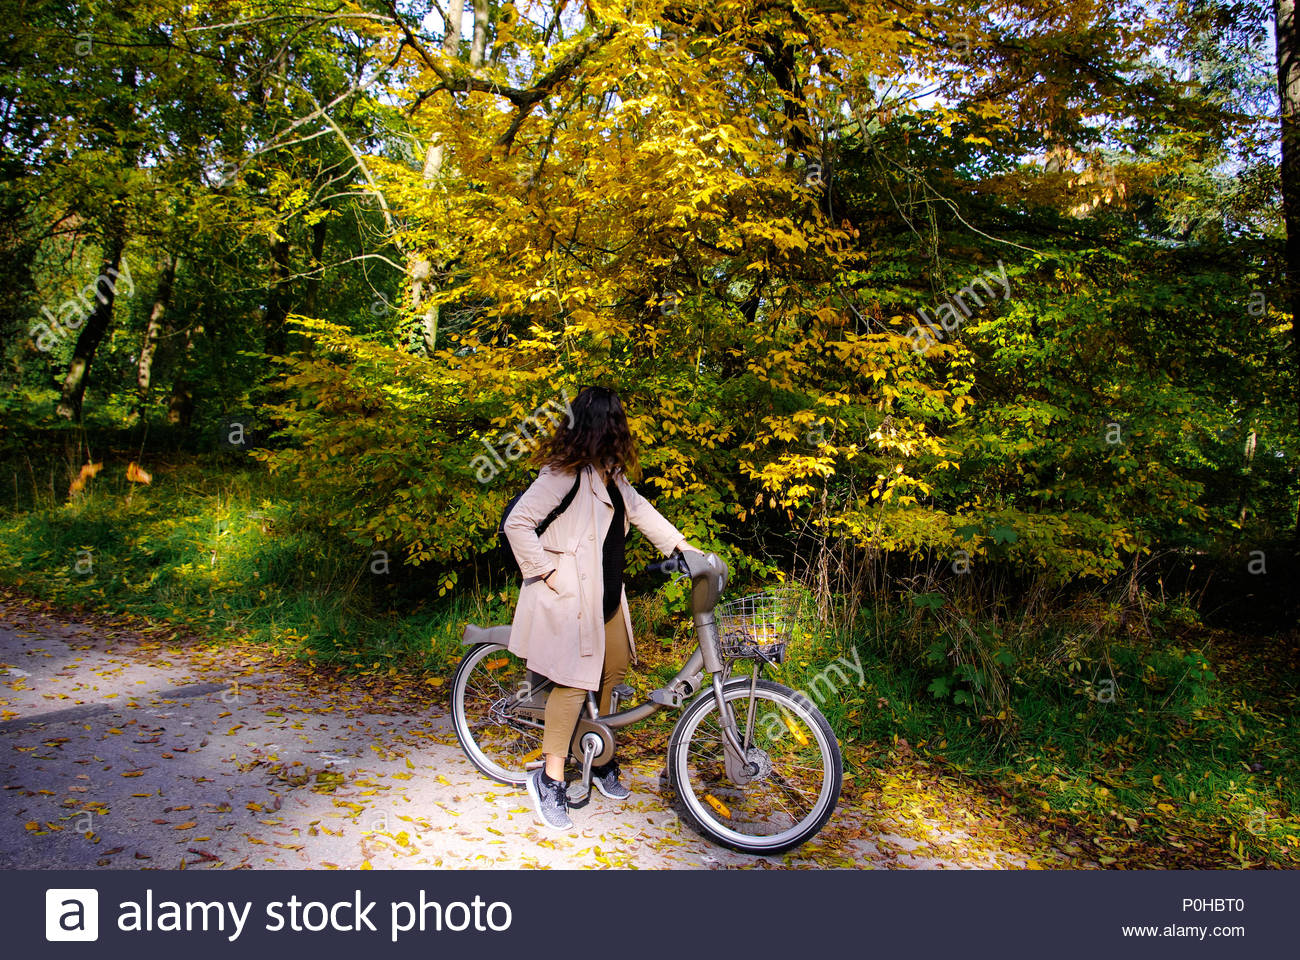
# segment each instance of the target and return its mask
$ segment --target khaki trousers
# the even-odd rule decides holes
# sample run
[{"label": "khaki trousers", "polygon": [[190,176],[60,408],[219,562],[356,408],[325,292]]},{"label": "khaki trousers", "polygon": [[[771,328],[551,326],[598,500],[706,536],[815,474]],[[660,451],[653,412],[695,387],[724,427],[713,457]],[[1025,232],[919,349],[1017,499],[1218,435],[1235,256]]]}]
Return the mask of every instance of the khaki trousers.
[{"label": "khaki trousers", "polygon": [[[546,703],[544,720],[543,753],[568,757],[572,740],[585,703],[588,691],[581,688],[557,685],[551,689]],[[622,681],[627,672],[629,660],[629,642],[621,607],[605,625],[605,650],[598,705],[601,716],[609,712],[612,689]]]}]

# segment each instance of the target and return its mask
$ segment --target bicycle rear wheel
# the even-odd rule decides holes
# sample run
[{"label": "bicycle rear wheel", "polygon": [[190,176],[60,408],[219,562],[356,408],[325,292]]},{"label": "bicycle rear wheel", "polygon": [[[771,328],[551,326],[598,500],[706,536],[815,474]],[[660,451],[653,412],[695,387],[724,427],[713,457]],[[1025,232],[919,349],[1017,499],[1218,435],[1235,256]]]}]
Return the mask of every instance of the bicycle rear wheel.
[{"label": "bicycle rear wheel", "polygon": [[518,699],[526,699],[531,691],[526,663],[499,643],[483,643],[472,647],[463,657],[454,678],[451,694],[451,704],[456,735],[469,760],[487,776],[507,784],[523,786],[530,772],[525,765],[530,761],[542,760],[542,725],[517,715],[510,709]]},{"label": "bicycle rear wheel", "polygon": [[[748,758],[758,766],[758,774],[744,784],[731,780],[726,771],[718,698],[710,691],[697,698],[679,719],[669,744],[668,779],[683,803],[686,820],[709,840],[738,851],[760,854],[776,854],[795,848],[815,835],[829,819],[838,803],[843,773],[840,749],[828,722],[812,704],[783,685],[760,679],[755,688],[756,705]],[[743,739],[748,715],[750,682],[737,677],[723,687],[723,708],[734,712]]]}]

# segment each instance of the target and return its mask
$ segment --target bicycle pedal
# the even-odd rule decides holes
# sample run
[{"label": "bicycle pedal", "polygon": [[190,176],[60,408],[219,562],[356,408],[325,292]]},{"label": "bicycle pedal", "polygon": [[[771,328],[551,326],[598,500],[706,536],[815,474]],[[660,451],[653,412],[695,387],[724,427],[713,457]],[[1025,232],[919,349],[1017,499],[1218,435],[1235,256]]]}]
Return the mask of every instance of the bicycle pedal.
[{"label": "bicycle pedal", "polygon": [[613,688],[611,692],[610,707],[610,712],[614,714],[618,712],[622,703],[631,701],[635,694],[634,689],[625,683],[620,683]]},{"label": "bicycle pedal", "polygon": [[588,802],[591,796],[592,791],[590,786],[584,788],[580,781],[574,781],[568,785],[567,792],[567,803],[572,808],[580,808]]}]

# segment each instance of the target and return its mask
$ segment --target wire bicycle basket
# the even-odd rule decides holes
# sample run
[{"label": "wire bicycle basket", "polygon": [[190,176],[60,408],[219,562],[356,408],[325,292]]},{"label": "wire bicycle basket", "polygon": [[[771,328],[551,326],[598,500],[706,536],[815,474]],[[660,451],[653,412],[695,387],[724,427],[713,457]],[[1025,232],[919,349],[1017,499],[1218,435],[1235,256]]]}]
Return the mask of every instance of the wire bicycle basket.
[{"label": "wire bicycle basket", "polygon": [[745,659],[760,659],[770,663],[777,663],[783,661],[797,615],[800,594],[792,588],[778,588],[771,590],[747,595],[721,603],[715,609],[715,618],[717,625],[719,654],[724,660]]}]

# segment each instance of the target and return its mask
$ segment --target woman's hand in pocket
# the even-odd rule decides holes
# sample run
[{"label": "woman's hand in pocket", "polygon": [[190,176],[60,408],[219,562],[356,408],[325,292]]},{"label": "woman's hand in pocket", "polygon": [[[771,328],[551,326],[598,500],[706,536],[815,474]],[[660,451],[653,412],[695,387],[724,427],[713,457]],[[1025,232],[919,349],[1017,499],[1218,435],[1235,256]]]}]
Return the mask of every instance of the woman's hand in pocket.
[{"label": "woman's hand in pocket", "polygon": [[558,575],[558,568],[553,568],[550,574],[546,575],[542,582],[549,587],[551,591],[558,594],[558,589],[556,582]]}]

